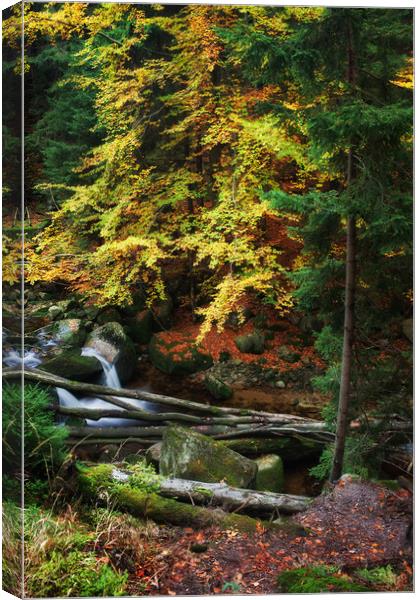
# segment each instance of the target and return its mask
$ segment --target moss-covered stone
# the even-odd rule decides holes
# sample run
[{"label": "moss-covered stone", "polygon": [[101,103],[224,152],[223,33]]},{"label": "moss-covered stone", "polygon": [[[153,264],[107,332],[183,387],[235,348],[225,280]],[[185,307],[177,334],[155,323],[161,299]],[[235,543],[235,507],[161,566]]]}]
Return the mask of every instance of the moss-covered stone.
[{"label": "moss-covered stone", "polygon": [[283,491],[284,485],[284,471],[283,462],[280,456],[273,454],[269,454],[260,457],[255,460],[258,468],[255,485],[255,490],[268,491],[279,493]]},{"label": "moss-covered stone", "polygon": [[261,333],[256,332],[240,336],[235,338],[235,343],[237,347],[240,351],[244,353],[261,354],[264,352],[265,344],[265,336]]},{"label": "moss-covered stone", "polygon": [[80,381],[87,381],[102,372],[102,367],[99,361],[93,357],[81,356],[81,349],[70,349],[62,352],[58,355],[43,363],[42,368],[43,370],[56,375],[73,380]]},{"label": "moss-covered stone", "polygon": [[224,444],[190,429],[174,425],[167,428],[163,437],[160,458],[160,473],[165,476],[176,477],[205,482],[218,482],[223,480],[230,485],[246,489],[255,478],[257,471],[256,463],[227,448]]},{"label": "moss-covered stone", "polygon": [[152,362],[157,368],[166,373],[170,374],[181,375],[190,374],[199,371],[208,369],[212,364],[212,358],[200,350],[192,340],[170,341],[169,342],[164,339],[162,334],[155,334],[152,339],[149,345],[149,355]]},{"label": "moss-covered stone", "polygon": [[213,397],[218,400],[226,400],[232,397],[233,393],[232,388],[226,383],[220,379],[210,373],[205,376],[204,382],[205,386]]},{"label": "moss-covered stone", "polygon": [[55,321],[50,327],[51,337],[60,344],[64,344],[68,346],[76,346],[81,347],[85,341],[86,335],[86,331],[81,320],[79,319],[64,319]]},{"label": "moss-covered stone", "polygon": [[95,349],[98,353],[115,366],[121,383],[124,383],[129,380],[133,373],[136,365],[136,354],[133,342],[126,334],[121,324],[116,322],[109,322],[93,330],[89,335],[86,341],[85,346]]},{"label": "moss-covered stone", "polygon": [[154,444],[147,449],[145,453],[145,457],[147,465],[148,464],[152,464],[155,468],[159,468],[160,457],[161,453],[161,443],[159,442],[155,444]]}]

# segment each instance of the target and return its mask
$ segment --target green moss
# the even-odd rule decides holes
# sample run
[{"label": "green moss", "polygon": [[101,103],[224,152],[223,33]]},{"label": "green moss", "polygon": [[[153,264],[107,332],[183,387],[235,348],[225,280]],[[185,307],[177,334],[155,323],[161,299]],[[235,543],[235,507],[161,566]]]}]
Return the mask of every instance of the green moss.
[{"label": "green moss", "polygon": [[182,478],[211,483],[225,480],[229,485],[246,488],[254,479],[257,471],[256,463],[229,449],[223,444],[207,436],[183,427],[175,426],[169,426],[165,432],[162,442],[160,461],[160,471],[162,475]]},{"label": "green moss", "polygon": [[356,592],[369,591],[369,588],[354,582],[350,579],[346,577],[339,576],[336,568],[328,566],[320,565],[311,567],[304,567],[282,572],[277,579],[279,592],[284,593],[312,593],[335,592]]},{"label": "green moss", "polygon": [[112,465],[100,465],[93,467],[87,467],[83,465],[78,465],[80,488],[87,498],[96,500],[101,497],[101,489],[107,491],[107,497],[111,497],[117,508],[130,513],[136,517],[153,519],[156,523],[170,524],[183,526],[187,525],[196,528],[208,527],[215,525],[227,529],[235,529],[250,533],[255,532],[258,522],[267,528],[278,528],[275,524],[265,523],[244,515],[226,513],[220,509],[210,509],[191,505],[168,498],[164,498],[155,493],[149,493],[141,489],[134,487],[128,483],[117,483],[112,480]]},{"label": "green moss", "polygon": [[100,373],[102,370],[101,364],[96,358],[87,356],[82,356],[80,349],[71,349],[63,352],[57,356],[43,363],[42,368],[43,370],[72,380],[83,381],[87,380]]},{"label": "green moss", "polygon": [[255,333],[248,334],[236,337],[235,339],[235,343],[237,347],[240,351],[244,353],[261,354],[264,352],[265,342],[265,338],[263,334],[255,332]]},{"label": "green moss", "polygon": [[284,471],[283,462],[280,456],[273,454],[265,455],[256,459],[258,469],[256,477],[255,489],[262,491],[280,492],[283,491],[284,485]]},{"label": "green moss", "polygon": [[98,562],[94,553],[83,553],[79,551],[73,551],[66,555],[54,550],[48,559],[41,563],[37,569],[27,574],[26,591],[30,597],[57,597],[70,596],[74,597],[111,596],[123,596],[128,575],[115,572],[112,568],[105,564]]},{"label": "green moss", "polygon": [[356,571],[355,574],[362,579],[369,583],[375,584],[384,585],[391,587],[395,586],[397,580],[397,576],[394,571],[391,565],[384,566],[378,567],[371,569],[361,569]]},{"label": "green moss", "polygon": [[212,375],[208,373],[204,381],[206,387],[210,393],[215,399],[220,400],[226,400],[232,397],[233,393],[232,388],[224,382]]}]

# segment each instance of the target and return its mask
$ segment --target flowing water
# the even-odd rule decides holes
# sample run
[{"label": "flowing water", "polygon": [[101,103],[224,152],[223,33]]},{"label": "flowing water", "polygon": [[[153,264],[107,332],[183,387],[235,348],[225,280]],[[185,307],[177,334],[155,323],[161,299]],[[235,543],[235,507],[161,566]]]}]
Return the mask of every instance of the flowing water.
[{"label": "flowing water", "polygon": [[[36,368],[41,365],[45,356],[50,349],[58,345],[56,341],[42,329],[36,336],[36,347],[25,348],[23,355],[10,344],[6,343],[9,336],[8,331],[3,331],[3,364],[8,367],[17,367]],[[83,408],[124,410],[111,403],[99,398],[89,397],[80,397],[63,388],[57,387],[56,390],[60,406],[68,408]],[[81,356],[95,357],[101,364],[103,371],[99,383],[107,387],[121,389],[121,385],[115,365],[109,362],[93,348],[86,347],[81,350]],[[98,420],[86,419],[86,425],[94,427],[124,426],[139,424],[144,421],[122,418],[102,418]],[[158,405],[145,401],[120,397],[120,399],[132,406],[153,413],[161,411]],[[150,391],[150,385],[145,385],[139,390]]]}]

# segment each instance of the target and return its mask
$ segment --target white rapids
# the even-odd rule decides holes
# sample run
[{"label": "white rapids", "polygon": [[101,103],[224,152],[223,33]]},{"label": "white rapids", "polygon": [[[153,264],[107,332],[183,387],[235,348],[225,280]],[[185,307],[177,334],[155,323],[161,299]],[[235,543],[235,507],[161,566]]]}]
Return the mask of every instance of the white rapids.
[{"label": "white rapids", "polygon": [[[83,397],[79,399],[71,393],[61,388],[57,388],[57,392],[60,405],[73,408],[80,407],[85,408],[123,410],[119,407],[111,403],[99,398],[87,397]],[[104,386],[116,389],[121,389],[121,383],[115,365],[108,361],[94,349],[89,347],[82,348],[82,356],[88,356],[96,358],[101,364],[103,369],[102,382]],[[113,418],[105,417],[97,420],[86,419],[86,425],[94,427],[101,427],[135,425],[141,423],[141,419],[137,420],[120,418]],[[158,412],[158,408],[155,404],[145,401],[120,397],[120,399],[136,408],[139,408],[154,413]]]}]

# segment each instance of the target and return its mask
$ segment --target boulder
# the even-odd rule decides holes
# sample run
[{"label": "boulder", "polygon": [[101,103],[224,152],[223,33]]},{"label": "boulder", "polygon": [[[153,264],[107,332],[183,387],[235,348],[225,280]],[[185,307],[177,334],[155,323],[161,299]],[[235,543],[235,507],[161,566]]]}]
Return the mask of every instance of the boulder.
[{"label": "boulder", "polygon": [[202,434],[180,426],[171,426],[166,429],[163,437],[160,456],[160,474],[169,477],[177,477],[196,481],[209,482],[219,482],[223,480],[228,484],[235,487],[248,488],[255,478],[257,471],[256,463],[229,449],[222,443]]},{"label": "boulder", "polygon": [[42,365],[42,370],[71,380],[82,381],[87,381],[96,376],[102,372],[102,364],[94,357],[81,356],[81,349],[70,349],[62,352],[58,355],[46,361]]},{"label": "boulder", "polygon": [[255,489],[261,491],[267,491],[279,493],[283,491],[284,485],[284,471],[283,462],[280,456],[273,454],[267,454],[256,459],[255,461],[258,467],[256,479]]},{"label": "boulder", "polygon": [[161,453],[161,446],[162,446],[161,442],[157,442],[159,443],[154,444],[147,449],[145,453],[145,457],[146,461],[147,464],[151,464],[156,468],[160,467],[159,466]]},{"label": "boulder", "polygon": [[194,373],[198,371],[206,370],[212,366],[212,358],[199,349],[193,340],[184,339],[186,340],[167,341],[162,334],[155,334],[152,338],[149,347],[149,355],[152,362],[158,369],[168,374],[182,375]]},{"label": "boulder", "polygon": [[299,360],[300,358],[300,354],[291,350],[290,350],[288,346],[283,345],[278,349],[278,353],[279,357],[288,362],[293,363]]},{"label": "boulder", "polygon": [[133,374],[136,364],[136,354],[133,342],[126,334],[121,324],[116,322],[110,322],[96,328],[89,334],[85,344],[86,347],[92,348],[108,361],[114,365],[117,371],[121,383],[127,382]]},{"label": "boulder", "polygon": [[152,313],[147,309],[139,311],[129,319],[127,320],[127,324],[129,328],[132,339],[136,342],[140,344],[145,344],[149,343],[152,337],[153,333],[153,318]]},{"label": "boulder", "polygon": [[55,321],[54,324],[49,327],[49,332],[53,340],[60,344],[71,346],[81,347],[85,341],[86,335],[86,331],[81,320],[79,319],[64,319]]},{"label": "boulder", "polygon": [[204,382],[205,386],[213,397],[218,400],[226,400],[232,397],[233,393],[232,388],[226,383],[209,372],[205,377]]},{"label": "boulder", "polygon": [[235,338],[235,343],[237,347],[240,351],[244,353],[261,354],[264,352],[265,339],[263,333],[254,332],[254,333],[242,335]]}]

